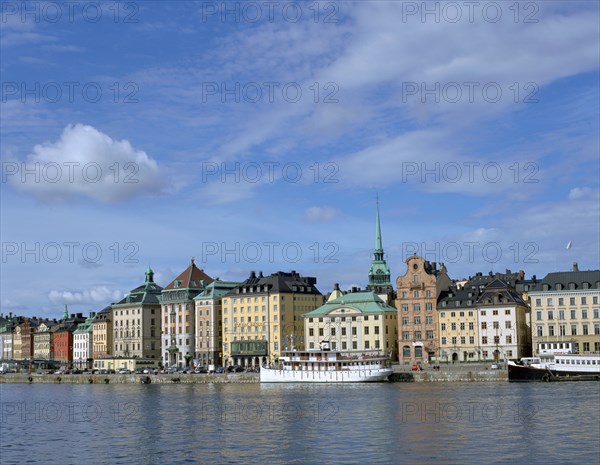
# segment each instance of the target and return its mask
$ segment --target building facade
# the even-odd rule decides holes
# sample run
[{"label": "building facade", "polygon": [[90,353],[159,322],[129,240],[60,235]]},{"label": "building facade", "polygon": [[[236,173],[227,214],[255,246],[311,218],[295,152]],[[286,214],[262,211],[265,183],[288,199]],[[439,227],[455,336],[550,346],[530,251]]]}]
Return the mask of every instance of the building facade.
[{"label": "building facade", "polygon": [[500,279],[496,279],[484,288],[477,301],[477,306],[479,325],[478,330],[479,334],[478,341],[482,360],[492,360],[497,362],[509,359],[518,359],[531,355],[531,329],[529,324],[530,318],[530,308],[513,286]]},{"label": "building facade", "polygon": [[398,313],[398,333],[399,361],[403,364],[411,364],[421,362],[440,361],[440,356],[438,330],[439,326],[437,307],[438,298],[443,291],[448,289],[452,284],[443,262],[438,270],[436,262],[431,263],[418,256],[414,255],[406,259],[407,269],[405,275],[397,277],[397,291],[396,306]]},{"label": "building facade", "polygon": [[81,370],[92,368],[93,364],[92,351],[92,341],[91,343],[93,327],[92,324],[95,317],[95,312],[91,312],[89,316],[84,322],[79,324],[73,334],[73,363],[75,367]]},{"label": "building facade", "polygon": [[160,358],[161,350],[160,341],[161,321],[160,323],[161,311],[160,299],[162,288],[153,281],[154,272],[149,268],[145,273],[145,280],[143,284],[130,291],[123,299],[111,305],[112,311],[113,341],[112,356],[117,357]]},{"label": "building facade", "polygon": [[600,353],[600,270],[586,271],[580,271],[575,262],[571,271],[550,273],[529,292],[529,300],[531,307],[533,348],[534,354],[538,355],[538,344],[543,343],[550,344],[564,342],[574,342],[579,353]]},{"label": "building facade", "polygon": [[313,311],[304,314],[305,340],[304,347],[308,349],[318,349],[321,342],[329,342],[332,350],[347,352],[356,351],[370,351],[377,350],[389,355],[395,360],[397,352],[397,310],[387,304],[373,291],[345,294],[330,300]]},{"label": "building facade", "polygon": [[225,282],[218,279],[207,285],[204,291],[199,294],[194,298],[195,304],[196,336],[195,346],[196,350],[195,356],[198,365],[203,366],[214,364],[223,365],[222,345],[223,341],[222,336],[223,331],[222,322],[222,301],[223,297],[237,287],[241,283],[237,282]]},{"label": "building facade", "polygon": [[112,308],[110,305],[97,312],[92,324],[92,358],[96,359],[102,356],[112,355],[113,339]]},{"label": "building facade", "polygon": [[447,363],[480,361],[481,357],[481,350],[479,350],[478,323],[478,315],[476,304],[481,292],[478,288],[467,285],[460,288],[453,287],[442,293],[437,305],[439,332],[440,361]]},{"label": "building facade", "polygon": [[195,343],[196,338],[195,321],[195,297],[206,289],[214,280],[195,265],[195,261],[192,257],[191,263],[185,270],[163,289],[160,299],[162,336],[161,340],[162,360],[165,367],[180,366],[190,366],[196,352]]},{"label": "building facade", "polygon": [[34,359],[50,360],[54,360],[54,348],[53,333],[52,329],[59,323],[55,320],[42,320],[35,330],[33,335],[34,339]]},{"label": "building facade", "polygon": [[251,272],[248,278],[223,297],[222,301],[223,337],[223,348],[224,364],[230,365],[255,366],[278,358],[282,351],[293,347],[301,350],[304,345],[304,326],[303,315],[323,304],[323,296],[316,287],[316,277],[304,277],[295,271],[287,272],[280,272],[265,276]]},{"label": "building facade", "polygon": [[53,333],[54,349],[54,359],[60,362],[62,367],[69,369],[73,367],[73,333],[79,324],[85,321],[84,315],[80,313],[68,315],[67,309],[65,307],[65,312],[61,321],[52,329]]}]

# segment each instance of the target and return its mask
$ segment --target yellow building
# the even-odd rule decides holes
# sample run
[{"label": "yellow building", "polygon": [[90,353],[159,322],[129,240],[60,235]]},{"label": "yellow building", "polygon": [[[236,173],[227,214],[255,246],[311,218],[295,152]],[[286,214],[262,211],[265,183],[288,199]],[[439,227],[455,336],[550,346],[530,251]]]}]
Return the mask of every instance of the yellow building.
[{"label": "yellow building", "polygon": [[224,365],[256,366],[260,363],[271,361],[280,356],[282,351],[293,346],[298,349],[304,348],[304,328],[302,315],[311,311],[323,304],[323,296],[316,287],[316,277],[301,277],[297,272],[278,272],[266,277],[253,271],[248,278],[222,298],[223,358]]},{"label": "yellow building", "polygon": [[373,291],[348,293],[341,295],[334,293],[337,297],[329,300],[318,308],[304,315],[305,340],[304,344],[305,348],[312,349],[319,348],[322,341],[330,342],[331,350],[344,351],[364,351],[379,350],[395,358],[397,351],[397,310],[387,304]]},{"label": "yellow building", "polygon": [[477,288],[466,287],[452,287],[441,295],[437,306],[439,325],[439,333],[440,361],[447,362],[467,362],[480,360],[481,353],[478,346],[478,315],[476,307],[476,302],[480,292]]},{"label": "yellow building", "polygon": [[108,306],[97,313],[92,323],[92,358],[95,359],[101,356],[111,355],[113,346],[113,333],[112,310],[111,306]]},{"label": "yellow building", "polygon": [[545,344],[567,342],[574,342],[580,353],[600,352],[600,270],[586,271],[579,271],[575,262],[572,271],[550,273],[529,292],[529,300],[531,308],[533,348],[534,355],[539,355],[539,344]]}]

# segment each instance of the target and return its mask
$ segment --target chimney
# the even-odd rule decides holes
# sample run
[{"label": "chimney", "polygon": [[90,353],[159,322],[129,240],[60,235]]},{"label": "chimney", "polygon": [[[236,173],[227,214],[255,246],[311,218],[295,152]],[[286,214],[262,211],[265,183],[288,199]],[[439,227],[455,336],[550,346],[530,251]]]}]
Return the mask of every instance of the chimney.
[{"label": "chimney", "polygon": [[340,291],[338,290],[340,290],[339,285],[339,283],[335,283],[334,286],[334,290]]},{"label": "chimney", "polygon": [[578,272],[579,270],[577,262],[573,262],[572,269],[573,272]]},{"label": "chimney", "polygon": [[265,277],[263,276],[263,272],[261,271],[259,271],[259,276],[257,277],[261,278]]},{"label": "chimney", "polygon": [[255,271],[251,271],[250,274],[250,278],[252,279],[256,278],[256,274]]}]

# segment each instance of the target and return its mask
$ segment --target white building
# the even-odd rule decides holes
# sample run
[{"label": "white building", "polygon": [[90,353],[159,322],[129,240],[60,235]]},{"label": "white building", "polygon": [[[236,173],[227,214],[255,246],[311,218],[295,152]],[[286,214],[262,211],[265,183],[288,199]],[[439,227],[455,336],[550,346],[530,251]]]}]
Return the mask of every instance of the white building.
[{"label": "white building", "polygon": [[487,285],[477,301],[478,321],[479,329],[478,340],[482,360],[488,360],[501,361],[507,359],[517,359],[531,355],[531,342],[530,311],[528,305],[514,288],[499,278]]}]

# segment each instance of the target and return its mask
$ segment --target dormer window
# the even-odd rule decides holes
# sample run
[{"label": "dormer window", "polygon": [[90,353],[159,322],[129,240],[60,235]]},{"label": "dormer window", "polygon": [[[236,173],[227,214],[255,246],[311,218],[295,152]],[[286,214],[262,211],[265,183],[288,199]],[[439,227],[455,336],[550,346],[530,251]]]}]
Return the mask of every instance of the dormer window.
[{"label": "dormer window", "polygon": [[545,291],[549,291],[549,285],[547,284],[543,284],[542,288],[544,292]]},{"label": "dormer window", "polygon": [[556,286],[556,290],[562,290],[563,288],[563,284],[561,283],[557,283]]},{"label": "dormer window", "polygon": [[576,284],[572,282],[570,283],[569,284],[569,289],[571,290],[575,290],[576,288]]},{"label": "dormer window", "polygon": [[589,289],[590,287],[590,283],[587,282],[583,282],[582,284],[582,288],[585,289]]}]

